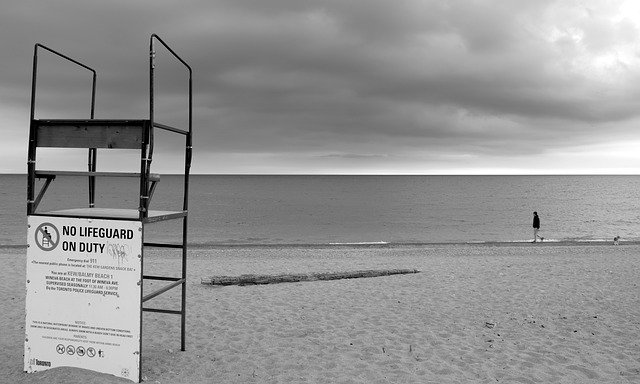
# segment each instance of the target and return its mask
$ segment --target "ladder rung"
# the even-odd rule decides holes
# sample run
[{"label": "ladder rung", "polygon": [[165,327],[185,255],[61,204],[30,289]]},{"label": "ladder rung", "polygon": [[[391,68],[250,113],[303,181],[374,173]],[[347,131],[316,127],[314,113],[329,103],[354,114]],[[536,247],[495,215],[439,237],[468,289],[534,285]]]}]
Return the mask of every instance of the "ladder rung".
[{"label": "ladder rung", "polygon": [[177,244],[159,243],[145,242],[144,245],[145,246],[163,248],[172,248],[179,249],[183,248],[183,245],[181,244]]},{"label": "ladder rung", "polygon": [[174,310],[158,309],[154,308],[142,308],[143,311],[148,312],[164,313],[171,314],[176,314],[181,315],[182,313],[182,311]]},{"label": "ladder rung", "polygon": [[179,277],[171,277],[159,276],[143,275],[144,280],[145,279],[154,280],[173,281],[177,281],[183,279]]},{"label": "ladder rung", "polygon": [[158,290],[142,297],[142,302],[144,302],[153,298],[167,291],[180,285],[187,280],[181,278],[173,283],[169,284],[162,288],[158,289]]}]

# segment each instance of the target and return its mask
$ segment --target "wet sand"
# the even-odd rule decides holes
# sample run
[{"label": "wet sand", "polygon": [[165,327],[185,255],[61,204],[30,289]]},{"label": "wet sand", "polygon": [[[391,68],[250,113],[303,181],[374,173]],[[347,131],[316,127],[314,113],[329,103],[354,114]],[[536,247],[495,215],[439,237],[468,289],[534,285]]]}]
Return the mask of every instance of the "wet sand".
[{"label": "wet sand", "polygon": [[[189,255],[188,282],[187,351],[180,352],[179,316],[145,313],[143,317],[142,375],[147,383],[473,383],[640,383],[640,245],[515,245],[443,245],[400,247],[244,247],[191,249]],[[59,368],[32,374],[23,373],[25,248],[1,248],[0,262],[5,272],[0,282],[0,383],[127,383],[131,381],[76,368]],[[201,278],[219,275],[331,272],[399,268],[419,269],[422,273],[369,278],[242,286],[214,286],[201,284]],[[145,274],[169,274],[178,269],[179,259],[168,250],[145,254]],[[153,306],[170,306],[179,303],[179,289],[152,299]]]}]

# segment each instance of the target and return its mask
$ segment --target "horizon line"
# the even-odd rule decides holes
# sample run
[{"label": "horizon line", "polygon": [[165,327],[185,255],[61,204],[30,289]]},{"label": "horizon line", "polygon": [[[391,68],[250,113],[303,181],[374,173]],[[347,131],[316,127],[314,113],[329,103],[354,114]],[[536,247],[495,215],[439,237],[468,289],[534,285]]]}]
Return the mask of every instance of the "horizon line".
[{"label": "horizon line", "polygon": [[[189,176],[640,176],[640,173],[190,173]],[[27,172],[0,172],[0,175],[22,175],[27,176]],[[154,172],[162,175],[171,176],[183,176],[183,173],[170,173]],[[83,175],[77,177],[87,177]]]}]

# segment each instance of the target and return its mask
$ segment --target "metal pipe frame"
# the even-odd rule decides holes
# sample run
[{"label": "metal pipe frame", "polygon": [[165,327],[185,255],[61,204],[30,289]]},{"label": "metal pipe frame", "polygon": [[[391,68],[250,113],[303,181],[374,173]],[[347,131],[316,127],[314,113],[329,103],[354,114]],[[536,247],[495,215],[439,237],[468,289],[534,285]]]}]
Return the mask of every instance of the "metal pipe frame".
[{"label": "metal pipe frame", "polygon": [[[154,127],[156,127],[185,135],[185,155],[183,201],[183,211],[188,213],[189,178],[192,156],[192,136],[193,114],[193,100],[192,69],[187,62],[180,57],[173,49],[156,34],[152,34],[149,41],[149,47],[150,65],[149,63],[150,77],[149,81],[150,87],[150,141],[151,141],[148,152],[148,158],[147,167],[150,167],[151,159],[153,152],[153,133]],[[188,71],[189,76],[188,93],[188,132],[164,125],[155,122],[154,112],[155,108],[154,103],[154,75],[155,65],[154,61],[155,57],[154,41],[161,43]],[[184,215],[183,221],[182,256],[181,301],[181,350],[185,352],[186,346],[186,310],[187,250],[188,228],[188,215]]]},{"label": "metal pipe frame", "polygon": [[[27,194],[27,215],[32,215],[35,211],[36,207],[34,199],[35,187],[36,140],[35,135],[36,126],[34,125],[37,84],[38,60],[38,49],[40,48],[92,72],[92,89],[90,119],[94,119],[95,111],[95,99],[97,74],[94,69],[78,61],[48,47],[40,43],[34,44],[34,52],[32,68],[32,72],[30,116],[30,126],[27,167],[28,169]],[[91,208],[94,204],[95,194],[95,178],[89,176],[89,204]],[[96,161],[96,149],[92,147],[89,151],[89,159],[88,163],[89,171],[95,171]]]},{"label": "metal pipe frame", "polygon": [[[186,336],[186,285],[188,222],[188,206],[189,176],[192,158],[193,97],[192,70],[188,64],[156,34],[152,34],[150,40],[150,62],[149,67],[150,73],[149,86],[150,100],[149,123],[144,125],[142,142],[140,148],[141,157],[140,170],[140,189],[139,220],[144,224],[157,220],[148,220],[150,194],[153,188],[150,184],[150,168],[153,155],[154,139],[154,127],[185,135],[185,151],[183,203],[183,214],[175,217],[166,217],[162,219],[182,218],[183,224],[182,245],[176,244],[144,243],[144,225],[142,233],[142,246],[152,246],[164,248],[182,248],[182,272],[180,277],[144,276],[144,249],[141,250],[141,262],[140,283],[145,279],[171,281],[173,282],[157,291],[144,296],[142,288],[140,292],[140,311],[155,312],[181,315],[181,350],[185,352]],[[188,105],[188,131],[154,122],[154,60],[155,56],[154,43],[157,39],[171,54],[187,68],[189,74]],[[27,215],[35,214],[36,207],[44,191],[34,200],[36,171],[35,167],[37,146],[36,141],[35,105],[36,99],[38,63],[38,49],[40,48],[91,71],[93,75],[90,119],[95,119],[96,70],[63,54],[41,44],[37,43],[34,48],[32,75],[30,123],[28,155],[27,208]],[[182,286],[180,311],[164,309],[143,308],[142,303],[178,286]],[[89,185],[89,207],[95,207],[95,181],[97,158],[97,148],[89,148],[88,161]],[[45,189],[54,177],[47,177]],[[140,334],[142,334],[142,316],[140,322]],[[142,378],[142,369],[140,368],[139,382]],[[140,338],[140,351],[142,351],[142,338]]]}]

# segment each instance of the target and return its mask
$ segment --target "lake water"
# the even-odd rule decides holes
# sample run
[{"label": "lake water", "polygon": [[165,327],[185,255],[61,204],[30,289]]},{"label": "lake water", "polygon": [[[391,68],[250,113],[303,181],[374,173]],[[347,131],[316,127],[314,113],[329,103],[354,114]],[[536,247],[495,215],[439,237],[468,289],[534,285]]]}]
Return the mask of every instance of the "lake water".
[{"label": "lake water", "polygon": [[[381,242],[407,244],[420,243],[521,242],[532,240],[532,211],[538,211],[542,223],[541,234],[549,241],[610,241],[616,234],[628,241],[640,241],[640,176],[254,176],[199,175],[190,177],[189,243],[193,245],[260,244],[313,244],[374,243]],[[26,245],[26,175],[0,175],[0,245]],[[84,179],[59,177],[53,184],[42,203],[40,210],[86,206],[86,183]],[[123,179],[98,179],[97,206],[136,208],[138,188],[134,181]],[[151,209],[181,209],[182,176],[162,176]],[[179,228],[170,223],[154,224],[153,234],[146,238],[179,239]]]}]

